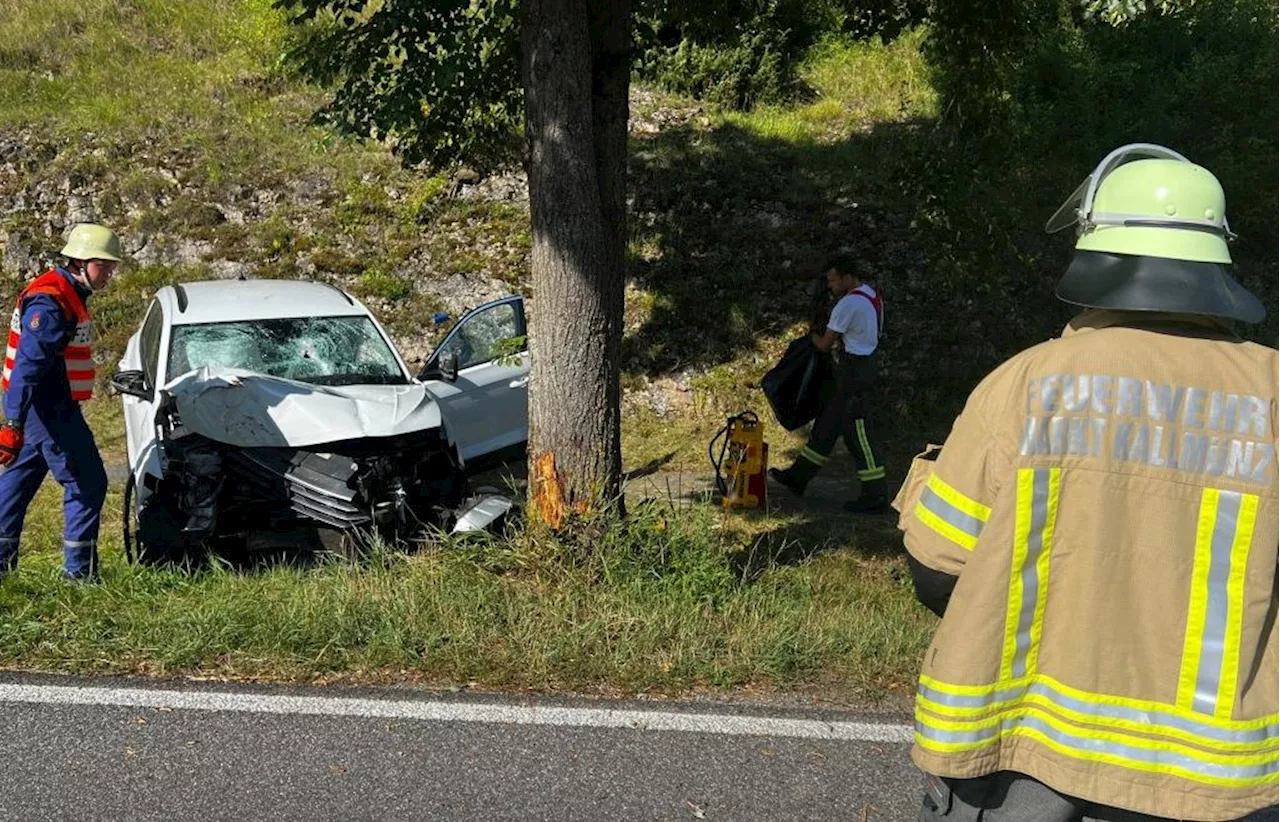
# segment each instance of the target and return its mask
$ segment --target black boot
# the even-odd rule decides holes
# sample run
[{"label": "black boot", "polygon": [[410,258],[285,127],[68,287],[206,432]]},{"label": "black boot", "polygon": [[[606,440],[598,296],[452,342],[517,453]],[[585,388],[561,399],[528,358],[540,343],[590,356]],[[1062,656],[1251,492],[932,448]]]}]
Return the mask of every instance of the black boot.
[{"label": "black boot", "polygon": [[821,466],[800,455],[790,468],[785,469],[769,468],[769,476],[777,481],[797,496],[802,496],[809,482],[819,470]]},{"label": "black boot", "polygon": [[887,481],[883,478],[863,482],[861,492],[858,498],[844,505],[844,509],[849,513],[881,515],[886,514],[890,511],[887,496]]}]

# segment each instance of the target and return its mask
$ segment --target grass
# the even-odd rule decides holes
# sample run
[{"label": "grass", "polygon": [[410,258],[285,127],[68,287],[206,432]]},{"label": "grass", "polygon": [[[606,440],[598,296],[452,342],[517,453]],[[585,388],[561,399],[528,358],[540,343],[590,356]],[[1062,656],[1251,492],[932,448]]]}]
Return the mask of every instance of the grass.
[{"label": "grass", "polygon": [[109,499],[102,543],[104,585],[85,587],[61,581],[57,487],[47,484],[34,505],[20,571],[0,586],[0,666],[60,672],[211,676],[282,681],[470,683],[478,688],[624,692],[795,688],[822,679],[826,698],[858,702],[904,692],[929,634],[933,619],[916,607],[896,561],[860,552],[827,534],[824,553],[801,562],[798,529],[826,527],[796,519],[730,520],[701,505],[642,504],[632,519],[604,537],[611,545],[587,563],[564,562],[565,546],[518,534],[513,540],[429,541],[416,554],[381,553],[364,569],[333,562],[302,570],[282,567],[245,574],[220,567],[196,575],[138,568],[125,564],[120,552],[118,494]]},{"label": "grass", "polygon": [[181,3],[147,0],[125,4],[107,0],[51,0],[39,3],[6,0],[0,4],[6,23],[0,30],[0,118],[7,123],[54,123],[65,134],[99,131],[124,135],[160,129],[178,135],[194,125],[202,127],[188,137],[193,144],[213,145],[207,125],[234,121],[238,133],[266,131],[279,106],[308,107],[315,102],[285,91],[274,67],[285,42],[287,27],[269,0],[197,0]]},{"label": "grass", "polygon": [[[731,514],[686,498],[634,506],[631,520],[602,536],[610,545],[584,563],[571,546],[521,534],[508,541],[430,541],[411,554],[385,553],[367,568],[336,563],[245,572],[221,568],[191,575],[130,567],[122,557],[119,488],[107,500],[102,534],[103,586],[79,587],[60,580],[60,489],[48,482],[30,511],[20,572],[0,585],[0,666],[49,671],[310,681],[469,683],[488,688],[609,692],[819,688],[826,699],[858,701],[907,691],[934,620],[914,602],[893,528],[858,527],[823,514]],[[296,81],[278,62],[287,34],[269,0],[20,2],[0,0],[0,130],[33,130],[63,142],[50,170],[95,180],[110,192],[98,206],[122,232],[159,232],[208,243],[220,258],[248,262],[258,276],[300,277],[299,259],[315,267],[307,276],[342,283],[369,301],[411,359],[423,336],[422,319],[442,307],[416,287],[418,279],[480,272],[523,289],[531,244],[527,211],[515,204],[457,200],[449,177],[401,169],[386,152],[307,124],[324,92]],[[665,415],[639,408],[624,416],[624,463],[707,471],[706,445],[728,415],[750,407],[768,416],[757,381],[802,325],[785,276],[784,249],[811,241],[805,223],[827,221],[831,203],[866,173],[842,141],[875,120],[930,116],[935,104],[918,59],[921,32],[892,43],[828,44],[805,64],[805,80],[818,96],[804,105],[731,115],[652,91],[645,106],[698,108],[676,125],[633,142],[633,282],[627,290],[627,385],[688,373]],[[110,372],[157,287],[199,275],[199,270],[134,264],[93,302],[103,372]],[[124,462],[120,401],[101,392],[84,408],[108,461]],[[699,202],[777,201],[796,212],[780,225],[732,222],[701,208]],[[213,203],[245,208],[236,191],[275,188],[282,195],[256,219],[222,223]],[[775,465],[799,448],[804,436],[768,428]],[[32,232],[14,221],[1,229]]]}]

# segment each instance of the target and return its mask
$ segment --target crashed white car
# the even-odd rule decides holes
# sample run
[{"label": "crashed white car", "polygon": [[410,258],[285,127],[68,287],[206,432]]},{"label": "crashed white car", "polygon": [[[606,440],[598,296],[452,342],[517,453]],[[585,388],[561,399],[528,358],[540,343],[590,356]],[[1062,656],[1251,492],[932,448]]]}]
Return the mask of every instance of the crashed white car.
[{"label": "crashed white car", "polygon": [[512,295],[465,313],[415,378],[373,315],[354,297],[334,286],[309,281],[239,280],[188,283],[159,289],[111,381],[123,399],[130,475],[125,497],[126,548],[134,532],[142,561],[172,561],[232,540],[251,548],[284,548],[303,543],[350,544],[351,536],[373,531],[392,537],[407,536],[427,526],[466,531],[486,527],[506,513],[512,501],[493,494],[472,494],[468,471],[520,453],[527,439],[528,360],[523,300]]}]

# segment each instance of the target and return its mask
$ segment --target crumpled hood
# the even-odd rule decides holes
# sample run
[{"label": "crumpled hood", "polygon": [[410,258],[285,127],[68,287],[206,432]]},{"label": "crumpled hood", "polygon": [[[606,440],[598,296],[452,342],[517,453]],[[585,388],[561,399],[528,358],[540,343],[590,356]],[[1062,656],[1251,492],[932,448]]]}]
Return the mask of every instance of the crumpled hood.
[{"label": "crumpled hood", "polygon": [[184,428],[214,440],[238,447],[282,446],[303,447],[351,439],[396,436],[441,426],[441,410],[424,385],[367,385],[334,387],[313,385],[235,368],[208,366],[178,376],[161,390],[174,400]]}]

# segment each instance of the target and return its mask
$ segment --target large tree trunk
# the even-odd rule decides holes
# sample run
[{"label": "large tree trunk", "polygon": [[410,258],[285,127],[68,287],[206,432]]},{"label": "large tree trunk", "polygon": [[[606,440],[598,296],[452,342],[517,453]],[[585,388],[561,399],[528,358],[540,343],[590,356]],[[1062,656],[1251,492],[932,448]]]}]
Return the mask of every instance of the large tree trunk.
[{"label": "large tree trunk", "polygon": [[630,59],[630,0],[526,0],[522,37],[529,159],[530,206],[533,232],[529,467],[532,510],[542,521],[558,529],[570,514],[596,511],[619,500],[621,472],[619,358],[622,332],[626,242],[626,153]]}]

